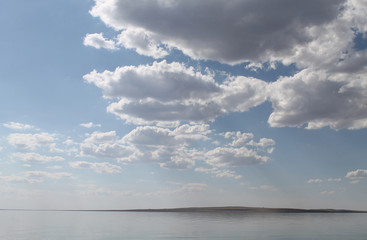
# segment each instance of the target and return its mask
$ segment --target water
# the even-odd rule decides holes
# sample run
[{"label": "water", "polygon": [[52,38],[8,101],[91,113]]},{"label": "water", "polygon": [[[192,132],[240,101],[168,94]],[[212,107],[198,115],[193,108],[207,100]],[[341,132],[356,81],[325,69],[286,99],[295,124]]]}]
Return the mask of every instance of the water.
[{"label": "water", "polygon": [[261,240],[273,239],[282,240],[306,239],[329,240],[356,240],[367,239],[367,214],[345,214],[335,213],[329,214],[325,213],[321,214],[314,213],[266,214],[184,213],[158,213],[136,212],[53,212],[23,211],[0,211],[0,240],[9,240],[88,240],[147,239],[151,240],[158,239],[215,239],[236,240],[241,239],[252,240],[256,239]]}]

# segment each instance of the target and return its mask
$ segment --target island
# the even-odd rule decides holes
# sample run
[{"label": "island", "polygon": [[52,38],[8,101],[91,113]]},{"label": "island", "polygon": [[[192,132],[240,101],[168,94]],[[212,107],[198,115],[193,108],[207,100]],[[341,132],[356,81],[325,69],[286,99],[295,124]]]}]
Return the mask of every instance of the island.
[{"label": "island", "polygon": [[309,209],[287,208],[276,208],[254,207],[230,206],[226,206],[224,207],[197,207],[175,208],[148,209],[138,209],[116,210],[99,210],[102,211],[109,211],[132,212],[171,212],[204,213],[204,212],[211,213],[209,212],[218,213],[367,213],[367,211],[356,210],[338,209]]}]

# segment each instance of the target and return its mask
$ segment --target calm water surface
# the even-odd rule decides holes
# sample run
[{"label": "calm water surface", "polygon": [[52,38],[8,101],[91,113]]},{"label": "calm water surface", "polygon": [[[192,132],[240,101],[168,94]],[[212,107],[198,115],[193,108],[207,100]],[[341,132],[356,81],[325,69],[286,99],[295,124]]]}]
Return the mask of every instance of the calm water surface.
[{"label": "calm water surface", "polygon": [[223,239],[234,240],[243,239],[250,240],[257,239],[261,240],[274,239],[284,240],[291,239],[344,240],[360,240],[367,239],[367,214],[341,214],[337,213],[327,214],[308,213],[274,214],[242,214],[196,213],[178,213],[110,212],[49,212],[27,211],[0,211],[0,240],[56,240],[60,239],[75,240],[102,240],[131,239]]}]

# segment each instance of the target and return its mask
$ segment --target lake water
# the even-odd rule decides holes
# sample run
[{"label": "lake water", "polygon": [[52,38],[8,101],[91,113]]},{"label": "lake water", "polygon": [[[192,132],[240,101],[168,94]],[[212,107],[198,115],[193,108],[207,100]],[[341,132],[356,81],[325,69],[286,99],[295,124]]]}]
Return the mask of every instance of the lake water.
[{"label": "lake water", "polygon": [[151,240],[158,239],[215,239],[236,240],[240,239],[253,240],[281,239],[283,240],[306,239],[329,240],[358,240],[367,239],[367,214],[316,213],[264,214],[194,213],[163,213],[141,212],[63,212],[41,211],[0,211],[0,240],[7,240],[88,240],[147,239]]}]

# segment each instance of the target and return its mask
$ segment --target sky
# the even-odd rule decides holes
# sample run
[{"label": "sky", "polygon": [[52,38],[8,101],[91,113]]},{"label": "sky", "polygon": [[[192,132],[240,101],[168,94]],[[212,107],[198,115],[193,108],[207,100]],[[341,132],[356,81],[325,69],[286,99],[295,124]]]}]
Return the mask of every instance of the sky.
[{"label": "sky", "polygon": [[115,209],[205,206],[230,206],[367,209],[367,44],[367,0],[276,0],[272,1],[166,0],[54,0],[15,0],[0,2],[0,110],[0,208],[43,209]]}]

